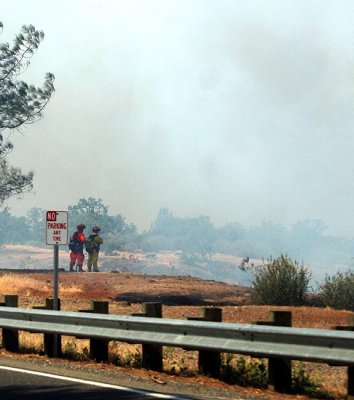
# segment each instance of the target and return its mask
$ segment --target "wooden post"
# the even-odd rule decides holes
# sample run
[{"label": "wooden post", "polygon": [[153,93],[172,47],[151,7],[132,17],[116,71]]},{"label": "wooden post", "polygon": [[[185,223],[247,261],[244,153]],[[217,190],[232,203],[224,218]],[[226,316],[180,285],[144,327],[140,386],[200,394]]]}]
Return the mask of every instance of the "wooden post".
[{"label": "wooden post", "polygon": [[[291,360],[287,359],[277,358],[268,358],[268,388],[274,391],[279,392],[286,393],[291,391],[292,383],[292,365]],[[259,321],[255,324],[263,325],[278,326],[282,326],[291,327],[292,323],[292,316],[290,311],[269,311],[269,317],[270,317],[268,321]]]},{"label": "wooden post", "polygon": [[[2,333],[3,343],[3,347],[7,350],[13,352],[18,352],[19,350],[19,337],[18,330],[8,329],[3,329]],[[16,295],[5,295],[4,298],[4,306],[9,307],[18,307],[18,296]]]},{"label": "wooden post", "polygon": [[[156,371],[163,371],[163,347],[160,345],[151,344],[143,343],[142,346],[142,364],[143,368]],[[158,318],[162,318],[162,304],[158,302],[147,302],[143,304],[143,315],[147,317]]]},{"label": "wooden post", "polygon": [[[292,366],[291,360],[287,359],[277,358],[269,358],[268,369],[268,387],[272,390],[279,392],[290,392],[292,384]],[[287,311],[270,311],[270,319],[273,323],[274,326],[280,326],[291,327],[292,323],[292,316],[291,312]]]},{"label": "wooden post", "polygon": [[[347,377],[347,400],[354,400],[354,366],[348,366]],[[349,322],[351,330],[353,330],[354,332],[354,313],[353,313],[350,318]]]},{"label": "wooden post", "polygon": [[[51,358],[60,357],[62,354],[62,350],[61,335],[55,334],[44,333],[44,352],[47,356]],[[46,298],[44,306],[36,306],[32,308],[34,309],[49,310],[53,310],[54,304],[54,298]],[[58,297],[56,300],[57,309],[60,310],[60,300]]]},{"label": "wooden post", "polygon": [[[108,362],[108,354],[109,340],[105,339],[91,338],[90,341],[90,357],[98,362]],[[109,305],[107,301],[92,301],[92,313],[109,314]]]},{"label": "wooden post", "polygon": [[[47,356],[51,358],[56,357],[60,357],[62,354],[62,350],[61,335],[44,333],[44,351]],[[47,298],[44,306],[43,309],[49,310],[53,310],[54,308],[54,299],[52,298]],[[60,299],[58,298],[57,297],[56,302],[57,310],[60,310]]]},{"label": "wooden post", "polygon": [[[346,399],[349,400],[354,400],[354,366],[348,366],[347,369],[347,395]],[[349,319],[349,325],[347,326],[336,326],[335,329],[338,330],[345,330],[354,331],[354,315],[353,313]]]},{"label": "wooden post", "polygon": [[[198,368],[200,373],[206,375],[214,377],[219,377],[220,375],[221,361],[220,352],[201,350],[203,351],[199,351],[198,362]],[[222,322],[222,309],[215,307],[206,307],[201,309],[201,316],[200,320],[207,321]]]},{"label": "wooden post", "polygon": [[348,366],[347,377],[347,400],[354,400],[354,366]]}]

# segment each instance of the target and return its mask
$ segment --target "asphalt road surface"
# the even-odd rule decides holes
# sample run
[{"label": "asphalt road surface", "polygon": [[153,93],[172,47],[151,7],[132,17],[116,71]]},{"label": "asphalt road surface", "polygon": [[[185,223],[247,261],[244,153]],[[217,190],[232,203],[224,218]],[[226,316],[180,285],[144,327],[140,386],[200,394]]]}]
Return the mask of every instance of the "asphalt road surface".
[{"label": "asphalt road surface", "polygon": [[8,400],[79,400],[102,400],[109,400],[113,399],[124,400],[152,400],[156,399],[175,400],[254,400],[267,399],[262,396],[255,397],[246,395],[235,390],[229,390],[209,387],[197,384],[184,383],[165,377],[163,384],[154,382],[154,379],[143,377],[121,370],[90,367],[86,368],[72,362],[61,360],[47,360],[39,358],[32,359],[1,354],[0,359],[0,387],[1,399]]},{"label": "asphalt road surface", "polygon": [[57,400],[69,399],[72,400],[96,400],[100,399],[111,400],[115,399],[124,400],[147,400],[160,399],[181,400],[185,398],[162,394],[149,392],[102,383],[84,380],[75,378],[63,377],[45,373],[0,366],[0,391],[2,399],[11,400],[25,399],[30,400]]}]

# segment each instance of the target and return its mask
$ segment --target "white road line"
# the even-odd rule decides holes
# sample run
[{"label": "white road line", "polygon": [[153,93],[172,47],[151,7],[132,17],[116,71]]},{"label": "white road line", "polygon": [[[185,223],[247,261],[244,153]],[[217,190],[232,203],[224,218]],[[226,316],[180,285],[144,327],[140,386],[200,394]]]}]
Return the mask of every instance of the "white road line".
[{"label": "white road line", "polygon": [[17,368],[4,366],[0,366],[0,369],[5,370],[39,376],[78,383],[88,385],[116,390],[124,391],[126,392],[140,394],[154,398],[160,399],[181,400],[188,400],[188,399],[171,395],[156,393],[149,392],[142,390],[134,389],[126,387],[109,384],[92,381],[85,380],[76,378],[68,377],[35,371],[28,370]]}]

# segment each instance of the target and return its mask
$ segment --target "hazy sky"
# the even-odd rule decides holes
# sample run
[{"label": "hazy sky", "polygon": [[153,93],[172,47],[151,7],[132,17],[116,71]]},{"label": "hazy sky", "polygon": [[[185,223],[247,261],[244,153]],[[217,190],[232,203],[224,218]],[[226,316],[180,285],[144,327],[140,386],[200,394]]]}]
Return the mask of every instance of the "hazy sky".
[{"label": "hazy sky", "polygon": [[10,157],[12,164],[35,172],[34,192],[8,202],[13,214],[23,215],[32,207],[65,210],[81,198],[100,197],[109,208],[110,215],[121,214],[141,229],[147,229],[161,207],[168,207],[175,216],[188,217],[208,215],[217,226],[237,221],[250,226],[270,221],[288,226],[302,219],[321,219],[328,227],[327,234],[354,236],[354,6],[353,0],[302,1],[202,0],[96,0],[0,0],[0,19],[4,25],[0,42],[12,41],[23,24],[32,24],[45,32],[45,39],[32,59],[30,67],[21,78],[30,83],[41,84],[47,71],[54,72],[56,92],[41,121],[10,137],[16,147]]}]

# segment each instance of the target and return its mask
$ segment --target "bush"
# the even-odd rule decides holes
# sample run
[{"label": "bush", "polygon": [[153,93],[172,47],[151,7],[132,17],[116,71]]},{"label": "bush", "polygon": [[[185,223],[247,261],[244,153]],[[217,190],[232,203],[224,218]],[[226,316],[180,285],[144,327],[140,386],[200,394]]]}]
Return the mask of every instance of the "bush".
[{"label": "bush", "polygon": [[296,394],[304,394],[310,396],[314,396],[319,394],[318,387],[319,389],[319,384],[313,380],[310,376],[304,369],[302,363],[297,368],[292,369],[292,392]]},{"label": "bush", "polygon": [[250,386],[264,388],[267,386],[267,382],[268,370],[264,359],[259,360],[253,359],[246,360],[246,357],[236,357],[231,354],[225,354],[222,360],[221,371],[221,379],[226,382],[232,384],[237,384],[243,386]]},{"label": "bush", "polygon": [[287,257],[282,255],[274,260],[270,259],[259,266],[253,266],[251,271],[254,277],[251,283],[253,289],[252,298],[255,304],[264,305],[289,306],[295,306],[305,304],[311,275],[308,269]]},{"label": "bush", "polygon": [[349,270],[345,272],[339,272],[335,275],[331,277],[326,275],[325,279],[323,283],[319,285],[319,295],[322,302],[325,306],[331,307],[337,309],[342,309],[354,311],[354,271]]}]

